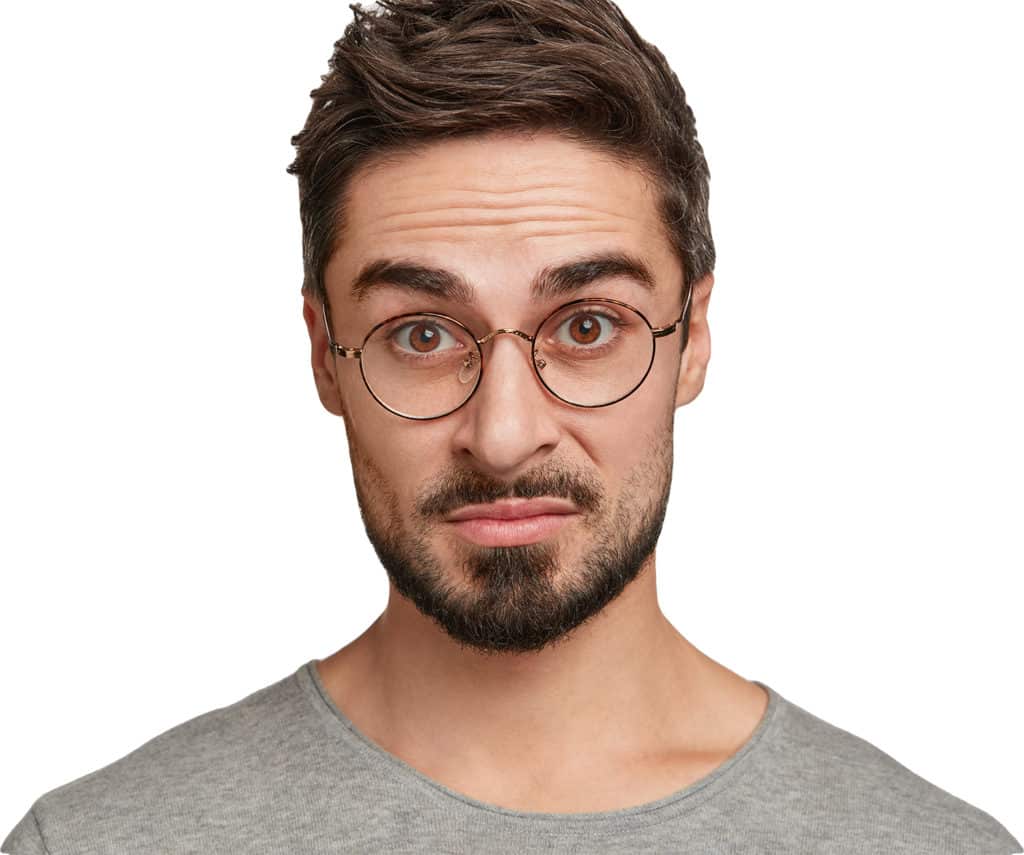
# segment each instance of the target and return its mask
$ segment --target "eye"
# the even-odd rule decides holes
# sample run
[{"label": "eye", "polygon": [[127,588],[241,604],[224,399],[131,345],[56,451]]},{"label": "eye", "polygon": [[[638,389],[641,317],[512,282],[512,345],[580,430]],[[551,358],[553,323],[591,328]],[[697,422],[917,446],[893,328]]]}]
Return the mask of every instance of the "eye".
[{"label": "eye", "polygon": [[456,339],[442,324],[426,319],[420,319],[403,324],[391,333],[390,338],[400,351],[413,355],[418,354],[427,355],[448,350],[454,345],[459,345]]},{"label": "eye", "polygon": [[555,340],[559,344],[575,348],[593,349],[598,348],[611,342],[615,338],[617,329],[621,324],[618,318],[602,310],[589,309],[584,311],[578,311],[559,323],[555,332]]}]

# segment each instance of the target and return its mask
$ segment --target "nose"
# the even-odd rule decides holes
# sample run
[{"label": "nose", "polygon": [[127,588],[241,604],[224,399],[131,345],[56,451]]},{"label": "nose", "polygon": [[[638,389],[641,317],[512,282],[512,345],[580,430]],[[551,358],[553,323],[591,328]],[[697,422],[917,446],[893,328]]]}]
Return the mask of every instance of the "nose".
[{"label": "nose", "polygon": [[532,367],[530,342],[514,334],[497,334],[481,345],[484,355],[482,377],[474,395],[459,411],[462,421],[453,438],[456,453],[471,456],[477,467],[496,478],[511,478],[519,471],[528,468],[556,447],[559,437],[557,415],[559,402],[543,388]]}]

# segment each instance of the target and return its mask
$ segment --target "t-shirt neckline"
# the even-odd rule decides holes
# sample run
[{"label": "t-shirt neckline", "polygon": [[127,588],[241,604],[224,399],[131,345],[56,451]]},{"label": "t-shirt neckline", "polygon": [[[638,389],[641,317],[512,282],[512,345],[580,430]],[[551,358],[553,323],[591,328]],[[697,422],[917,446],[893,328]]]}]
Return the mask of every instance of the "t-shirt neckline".
[{"label": "t-shirt neckline", "polygon": [[[783,699],[772,687],[758,680],[751,680],[768,693],[768,703],[759,723],[745,742],[722,763],[706,775],[685,787],[656,800],[629,807],[598,812],[555,813],[516,810],[483,801],[457,791],[433,779],[383,748],[360,731],[332,700],[315,666],[319,660],[314,658],[301,666],[296,673],[309,699],[330,724],[330,729],[343,738],[369,761],[386,768],[403,784],[424,787],[477,814],[490,814],[538,824],[557,823],[565,824],[584,823],[589,827],[605,823],[643,823],[644,819],[660,821],[667,812],[676,813],[697,807],[736,778],[735,772],[755,751],[776,724]],[[338,721],[344,726],[340,732],[334,729]],[[679,809],[669,811],[674,806]]]}]

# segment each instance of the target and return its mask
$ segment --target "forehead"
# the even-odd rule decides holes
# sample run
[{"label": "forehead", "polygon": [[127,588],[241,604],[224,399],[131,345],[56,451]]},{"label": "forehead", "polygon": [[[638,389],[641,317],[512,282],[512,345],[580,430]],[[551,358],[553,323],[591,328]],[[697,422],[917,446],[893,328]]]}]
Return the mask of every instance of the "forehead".
[{"label": "forehead", "polygon": [[540,267],[589,254],[623,253],[641,259],[654,271],[656,279],[668,279],[677,287],[682,276],[659,212],[657,191],[642,169],[617,162],[606,154],[553,133],[530,134],[493,134],[444,141],[370,161],[353,175],[345,196],[343,233],[325,274],[332,298],[345,297],[359,272],[377,261],[396,260],[428,264],[456,271],[483,293],[495,288],[507,291],[520,281],[525,292],[530,276]]}]

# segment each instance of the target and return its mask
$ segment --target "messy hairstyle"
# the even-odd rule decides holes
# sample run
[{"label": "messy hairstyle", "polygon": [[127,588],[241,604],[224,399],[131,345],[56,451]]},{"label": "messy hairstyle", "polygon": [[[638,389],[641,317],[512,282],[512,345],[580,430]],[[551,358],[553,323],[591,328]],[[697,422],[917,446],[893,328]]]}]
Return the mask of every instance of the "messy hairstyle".
[{"label": "messy hairstyle", "polygon": [[297,154],[287,171],[298,178],[303,239],[304,293],[325,301],[324,269],[343,238],[345,189],[355,170],[373,158],[449,138],[498,131],[554,131],[643,171],[660,195],[660,213],[683,269],[684,288],[713,270],[715,254],[708,217],[708,170],[682,86],[658,49],[643,40],[611,0],[380,0],[373,10],[351,5],[354,17],[338,40],[303,129],[291,138]]}]

